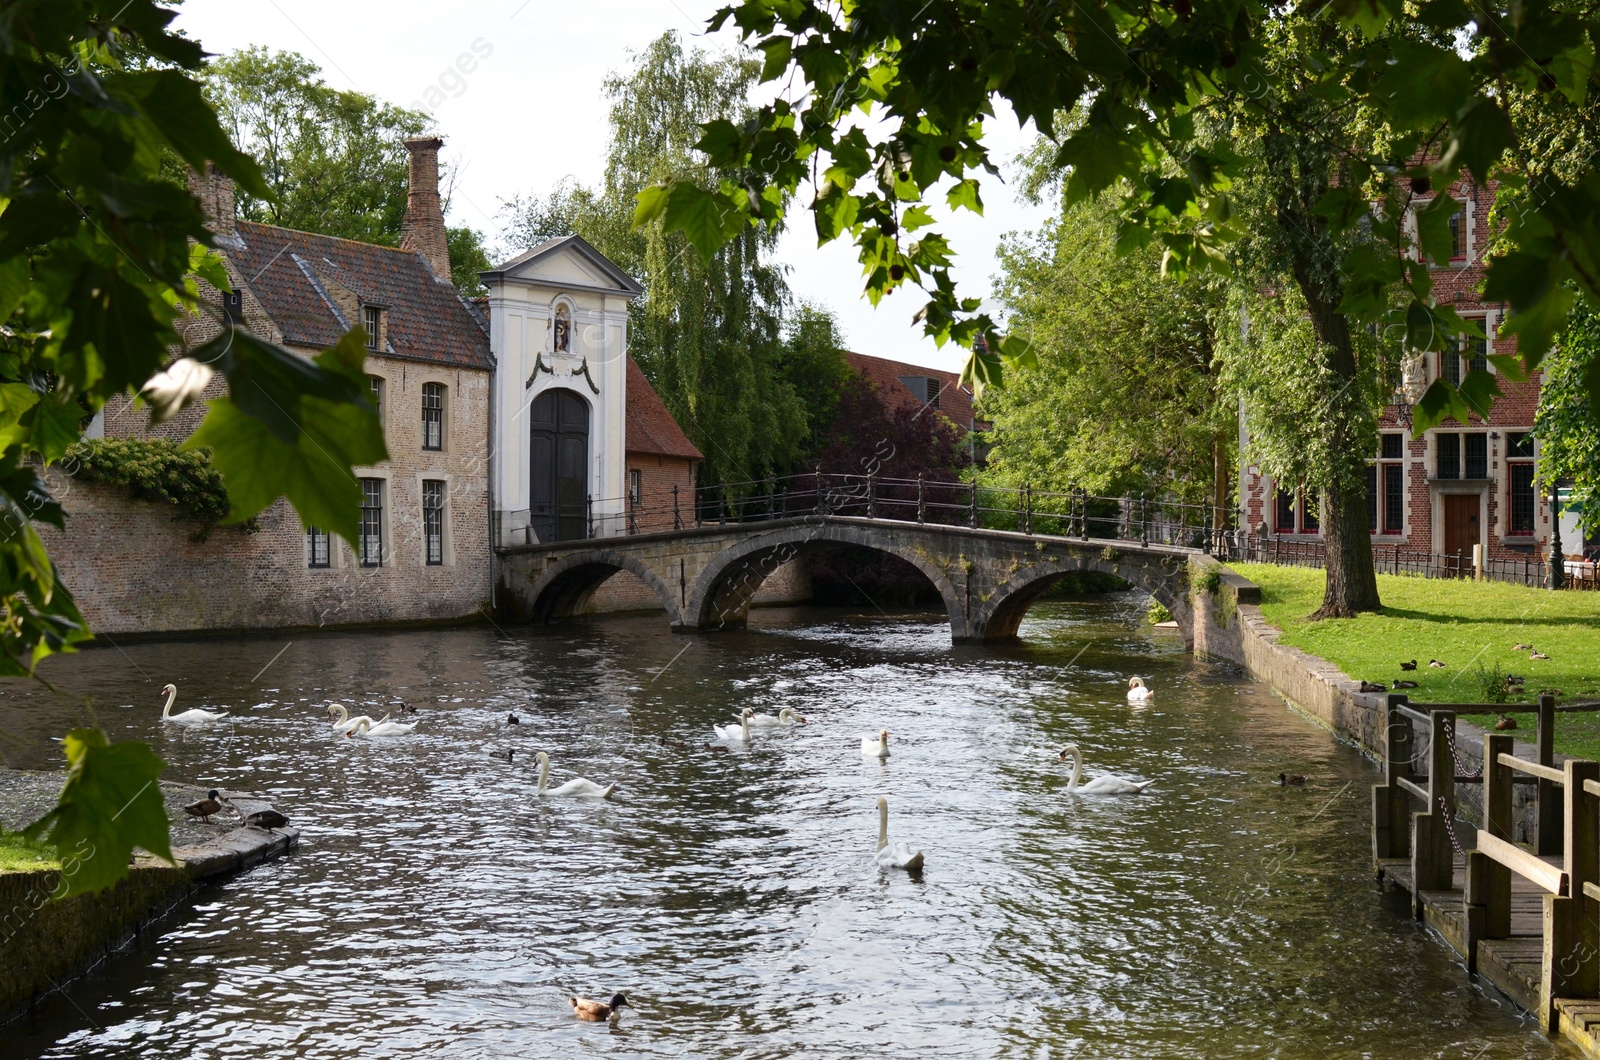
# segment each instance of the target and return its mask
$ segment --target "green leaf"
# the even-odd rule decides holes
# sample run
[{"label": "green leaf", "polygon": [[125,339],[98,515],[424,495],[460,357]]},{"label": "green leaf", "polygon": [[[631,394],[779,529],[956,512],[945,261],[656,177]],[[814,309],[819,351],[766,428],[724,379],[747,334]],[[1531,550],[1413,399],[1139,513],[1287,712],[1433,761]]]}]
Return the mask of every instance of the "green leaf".
[{"label": "green leaf", "polygon": [[975,398],[980,398],[985,388],[990,385],[999,386],[1002,378],[1003,364],[1001,356],[990,346],[981,346],[974,349],[963,367],[960,378],[961,385],[971,390]]},{"label": "green leaf", "polygon": [[1463,379],[1458,389],[1459,395],[1464,403],[1481,417],[1487,419],[1495,398],[1501,396],[1502,392],[1495,377],[1492,373],[1479,369],[1471,369]]},{"label": "green leaf", "polygon": [[1451,49],[1395,37],[1392,42],[1393,62],[1372,88],[1383,102],[1390,119],[1402,130],[1424,129],[1443,121],[1461,109],[1472,88],[1471,67]]},{"label": "green leaf", "polygon": [[1033,370],[1038,368],[1038,358],[1035,350],[1029,341],[1018,335],[1011,334],[1006,336],[999,341],[999,353],[1006,367],[1012,370]]},{"label": "green leaf", "polygon": [[30,284],[31,278],[28,260],[21,254],[0,263],[0,324],[9,319],[20,303]]},{"label": "green leaf", "polygon": [[832,183],[824,183],[813,206],[813,216],[820,246],[837,238],[855,224],[859,213],[859,199]]},{"label": "green leaf", "polygon": [[739,129],[728,120],[718,119],[700,126],[704,133],[695,145],[696,149],[707,155],[709,164],[715,167],[732,167],[742,160],[744,153],[744,141]]},{"label": "green leaf", "polygon": [[34,406],[30,415],[23,417],[29,427],[28,446],[42,456],[46,463],[53,462],[63,455],[68,447],[78,441],[81,434],[80,422],[85,414],[75,401],[61,401],[59,395],[46,395]]},{"label": "green leaf", "polygon": [[171,861],[168,821],[158,781],[163,764],[147,744],[130,740],[112,744],[99,729],[75,729],[66,735],[63,746],[70,768],[56,808],[23,831],[33,839],[42,834],[55,847],[62,864],[63,896],[104,890],[126,875],[130,855],[136,846]]},{"label": "green leaf", "polygon": [[1449,417],[1463,424],[1468,423],[1469,413],[1467,405],[1461,399],[1457,391],[1442,380],[1435,380],[1427,389],[1413,411],[1413,438],[1419,438],[1427,430],[1437,426]]},{"label": "green leaf", "polygon": [[983,215],[983,207],[979,192],[979,182],[975,179],[968,178],[957,182],[949,191],[946,197],[948,205],[953,209],[958,208],[965,208],[979,215]]},{"label": "green leaf", "polygon": [[637,193],[634,220],[635,227],[642,226],[661,216],[665,211],[670,190],[670,184],[648,185]]},{"label": "green leaf", "polygon": [[199,83],[174,68],[123,75],[119,80],[127,84],[138,98],[142,111],[184,161],[197,170],[203,170],[207,161],[214,161],[246,191],[260,198],[275,198],[255,161],[237,150],[219,124],[215,111],[203,98]]},{"label": "green leaf", "polygon": [[686,181],[676,181],[671,185],[663,215],[663,223],[668,231],[681,230],[705,261],[710,261],[743,223],[738,211],[726,197],[706,190]]},{"label": "green leaf", "polygon": [[1470,101],[1456,116],[1451,126],[1451,135],[1441,159],[1441,166],[1452,172],[1466,166],[1480,184],[1488,185],[1493,165],[1515,142],[1515,135],[1510,118],[1499,103],[1483,96]]},{"label": "green leaf", "polygon": [[31,387],[24,383],[0,383],[0,451],[7,450],[20,439],[26,436],[27,431],[19,422],[20,418],[39,401],[39,394]]},{"label": "green leaf", "polygon": [[765,56],[760,78],[761,82],[776,80],[786,72],[790,62],[792,47],[790,39],[784,36],[770,38],[761,44],[760,49]]},{"label": "green leaf", "polygon": [[1330,189],[1318,202],[1313,209],[1313,213],[1328,219],[1333,232],[1338,233],[1346,231],[1355,225],[1359,219],[1368,213],[1370,205],[1359,189],[1341,186]]}]

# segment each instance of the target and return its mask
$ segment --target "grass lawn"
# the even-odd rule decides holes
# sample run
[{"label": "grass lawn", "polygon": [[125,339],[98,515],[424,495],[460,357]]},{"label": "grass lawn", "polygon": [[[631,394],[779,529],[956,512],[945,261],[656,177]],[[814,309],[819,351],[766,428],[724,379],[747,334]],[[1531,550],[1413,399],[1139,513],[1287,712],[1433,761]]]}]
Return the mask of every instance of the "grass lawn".
[{"label": "grass lawn", "polygon": [[[1390,684],[1398,677],[1417,681],[1419,687],[1406,692],[1416,702],[1490,702],[1484,678],[1495,673],[1523,676],[1525,692],[1513,700],[1530,704],[1545,689],[1558,690],[1558,704],[1600,698],[1600,593],[1543,590],[1492,582],[1432,579],[1403,575],[1377,576],[1384,613],[1312,623],[1305,618],[1320,606],[1325,584],[1322,570],[1236,563],[1235,570],[1262,587],[1264,617],[1283,631],[1282,642],[1333,662],[1352,678]],[[1600,759],[1600,714],[1572,713],[1557,717],[1557,750]],[[1531,661],[1528,652],[1512,651],[1516,644],[1530,644],[1551,658]],[[1531,738],[1532,720],[1518,715],[1519,730]],[[1416,672],[1401,672],[1400,661],[1419,660]],[[1444,668],[1429,668],[1431,658],[1445,662]]]},{"label": "grass lawn", "polygon": [[54,848],[48,844],[32,842],[12,833],[0,832],[0,872],[27,871],[48,868],[58,868],[60,863],[56,858]]}]

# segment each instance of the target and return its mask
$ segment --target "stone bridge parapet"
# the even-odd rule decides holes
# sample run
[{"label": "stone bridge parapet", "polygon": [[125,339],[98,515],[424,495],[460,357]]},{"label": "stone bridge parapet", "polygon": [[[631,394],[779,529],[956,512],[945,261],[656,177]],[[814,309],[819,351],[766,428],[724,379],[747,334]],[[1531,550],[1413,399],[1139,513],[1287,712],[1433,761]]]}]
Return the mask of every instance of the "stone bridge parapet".
[{"label": "stone bridge parapet", "polygon": [[1151,593],[1172,613],[1190,648],[1194,638],[1189,589],[1190,562],[1198,550],[1132,541],[1063,538],[1008,531],[858,517],[812,516],[702,527],[662,533],[511,547],[499,550],[497,590],[502,610],[511,620],[554,623],[580,613],[593,590],[618,570],[629,570],[655,592],[675,632],[701,632],[744,627],[751,602],[763,580],[788,561],[815,547],[856,546],[889,554],[917,568],[941,594],[955,643],[1013,640],[1026,610],[1054,583],[1070,573],[1092,570],[1115,576]]}]

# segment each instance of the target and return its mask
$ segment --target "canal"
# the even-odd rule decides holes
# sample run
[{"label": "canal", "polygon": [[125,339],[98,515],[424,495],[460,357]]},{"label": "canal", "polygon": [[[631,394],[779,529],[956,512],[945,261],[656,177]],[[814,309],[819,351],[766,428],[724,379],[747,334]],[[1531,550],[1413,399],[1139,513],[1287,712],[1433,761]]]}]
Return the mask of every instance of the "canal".
[{"label": "canal", "polygon": [[[174,778],[267,795],[304,830],[300,853],[207,890],[131,951],[0,1031],[7,1057],[320,1057],[742,1057],[896,1055],[967,1057],[1546,1057],[1566,1055],[1492,990],[1472,984],[1445,947],[1376,892],[1368,866],[1369,763],[1253,684],[1185,653],[1174,636],[1140,625],[1143,597],[1132,593],[1037,605],[1016,647],[951,647],[946,624],[933,616],[794,609],[755,611],[748,632],[675,638],[659,618],[622,618],[562,628],[311,635],[123,645],[48,664],[61,695],[15,680],[0,688],[0,724],[12,766],[53,766],[52,736],[83,720],[156,744]],[[330,699],[378,714],[404,699],[421,717],[414,736],[386,741],[336,738],[323,713]],[[745,707],[802,712],[807,727],[757,733],[749,750],[707,751],[711,729]],[[1087,776],[1109,772],[1156,781],[1141,797],[1072,797],[1058,751],[1070,741],[1082,747]],[[623,784],[616,802],[537,800],[536,750],[551,754],[553,784],[575,775]],[[926,851],[921,877],[876,868],[877,796],[889,798],[891,837]],[[168,680],[181,688],[177,707],[228,707],[233,718],[208,730],[161,726],[159,687]],[[633,1005],[616,1026],[575,1022],[564,999],[622,991]],[[1151,706],[1129,707],[1123,693],[1133,673],[1157,690]],[[862,734],[892,731],[888,761],[862,757]],[[1305,788],[1277,786],[1280,771],[1307,775]],[[188,820],[174,826],[180,841],[205,831]]]}]

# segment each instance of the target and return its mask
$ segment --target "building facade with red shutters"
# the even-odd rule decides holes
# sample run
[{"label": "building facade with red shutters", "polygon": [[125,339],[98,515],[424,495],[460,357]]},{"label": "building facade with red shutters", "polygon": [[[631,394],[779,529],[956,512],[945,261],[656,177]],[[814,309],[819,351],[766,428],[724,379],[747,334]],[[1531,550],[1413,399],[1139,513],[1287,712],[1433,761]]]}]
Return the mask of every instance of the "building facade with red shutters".
[{"label": "building facade with red shutters", "polygon": [[[1551,510],[1536,486],[1537,444],[1532,432],[1539,401],[1540,373],[1520,383],[1500,376],[1496,380],[1502,392],[1485,420],[1471,414],[1465,424],[1451,419],[1413,438],[1413,408],[1431,383],[1439,377],[1458,384],[1472,368],[1499,375],[1488,356],[1516,353],[1515,337],[1499,333],[1505,304],[1485,301],[1480,297],[1494,188],[1463,178],[1444,191],[1460,204],[1451,222],[1451,260],[1431,264],[1434,298],[1480,328],[1485,338],[1465,340],[1455,351],[1412,353],[1405,361],[1401,385],[1381,416],[1379,441],[1367,465],[1369,530],[1381,570],[1387,549],[1435,555],[1470,566],[1476,545],[1485,559],[1512,560],[1544,557],[1551,538]],[[1293,484],[1276,482],[1249,461],[1249,419],[1264,412],[1246,409],[1241,419],[1240,527],[1272,539],[1313,542],[1321,539],[1318,500]],[[1579,542],[1567,540],[1564,551],[1577,552]],[[1414,210],[1425,208],[1431,200],[1416,201]]]}]

